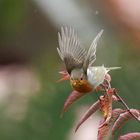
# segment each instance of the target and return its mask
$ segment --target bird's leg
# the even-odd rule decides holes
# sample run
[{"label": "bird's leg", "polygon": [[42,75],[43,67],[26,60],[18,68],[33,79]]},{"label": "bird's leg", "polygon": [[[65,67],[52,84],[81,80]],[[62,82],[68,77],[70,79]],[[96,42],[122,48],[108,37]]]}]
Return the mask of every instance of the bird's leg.
[{"label": "bird's leg", "polygon": [[109,81],[105,78],[103,83],[101,85],[104,90],[104,92],[106,92],[111,88],[110,81]]},{"label": "bird's leg", "polygon": [[107,73],[104,78],[106,81],[111,82],[111,76]]},{"label": "bird's leg", "polygon": [[101,91],[104,91],[105,94],[110,88],[111,90],[111,86],[109,81],[105,80],[104,81],[101,85],[104,90]]},{"label": "bird's leg", "polygon": [[103,79],[107,82],[108,88],[108,90],[111,89],[111,77],[108,73],[105,75],[105,79]]},{"label": "bird's leg", "polygon": [[106,92],[108,87],[106,83],[105,82],[101,84],[102,87],[104,92]]},{"label": "bird's leg", "polygon": [[111,79],[109,75],[110,74],[106,74],[104,80],[104,82],[100,85],[102,85],[106,93],[109,89],[111,89],[111,83],[110,85]]}]

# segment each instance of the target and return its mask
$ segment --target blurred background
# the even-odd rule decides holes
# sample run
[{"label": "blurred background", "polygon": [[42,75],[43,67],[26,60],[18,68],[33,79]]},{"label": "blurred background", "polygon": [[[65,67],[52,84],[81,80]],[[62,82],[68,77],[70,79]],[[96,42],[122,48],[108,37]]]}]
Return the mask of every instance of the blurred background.
[{"label": "blurred background", "polygon": [[[88,47],[93,39],[100,30],[104,28],[104,33],[98,44],[97,53],[97,59],[94,65],[117,66],[121,66],[122,70],[117,70],[110,73],[112,77],[112,86],[118,89],[119,93],[128,104],[130,107],[139,109],[140,105],[140,95],[139,91],[140,83],[140,13],[140,0],[108,0],[104,1],[94,0],[42,0],[0,0],[0,140],[55,140],[59,138],[61,140],[95,140],[96,138],[98,124],[102,114],[98,112],[92,116],[89,120],[85,122],[76,134],[74,133],[74,129],[78,120],[83,113],[91,104],[97,100],[97,95],[93,94],[86,96],[75,103],[64,116],[63,118],[60,118],[60,114],[64,101],[72,90],[70,86],[69,82],[58,83],[56,82],[61,76],[57,73],[65,68],[57,53],[56,48],[58,45],[57,34],[61,26],[72,26],[77,31],[82,44],[86,47]],[[140,125],[133,119],[119,130],[115,138],[119,135],[140,130]],[[114,107],[122,107],[118,104],[115,104]]]}]

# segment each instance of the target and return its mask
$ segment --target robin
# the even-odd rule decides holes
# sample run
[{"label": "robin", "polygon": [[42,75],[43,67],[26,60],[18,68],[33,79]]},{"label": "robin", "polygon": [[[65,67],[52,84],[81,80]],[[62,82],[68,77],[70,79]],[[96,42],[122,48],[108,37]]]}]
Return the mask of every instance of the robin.
[{"label": "robin", "polygon": [[121,67],[111,67],[107,68],[103,66],[105,65],[99,66],[94,66],[94,63],[96,59],[96,51],[97,43],[103,32],[103,30],[100,31],[94,39],[90,46],[88,50],[87,50],[83,47],[81,45],[77,35],[73,28],[62,27],[61,30],[61,32],[58,32],[58,36],[59,46],[57,49],[59,55],[62,60],[65,63],[66,71],[60,73],[64,75],[64,77],[60,80],[65,80],[70,79],[71,86],[72,86],[74,90],[80,93],[86,93],[96,90],[99,85],[103,84],[104,80],[107,80],[108,82],[111,80],[109,74],[107,73],[111,70],[118,69]]}]

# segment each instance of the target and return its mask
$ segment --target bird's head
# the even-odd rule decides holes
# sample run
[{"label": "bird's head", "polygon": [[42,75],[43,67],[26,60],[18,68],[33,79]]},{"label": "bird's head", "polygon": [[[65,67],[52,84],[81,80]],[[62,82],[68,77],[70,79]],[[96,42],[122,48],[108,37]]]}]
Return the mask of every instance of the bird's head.
[{"label": "bird's head", "polygon": [[81,83],[86,80],[87,80],[87,78],[86,74],[83,69],[77,68],[78,69],[74,69],[71,71],[70,78],[70,79],[73,84],[76,83],[74,84],[78,83]]}]

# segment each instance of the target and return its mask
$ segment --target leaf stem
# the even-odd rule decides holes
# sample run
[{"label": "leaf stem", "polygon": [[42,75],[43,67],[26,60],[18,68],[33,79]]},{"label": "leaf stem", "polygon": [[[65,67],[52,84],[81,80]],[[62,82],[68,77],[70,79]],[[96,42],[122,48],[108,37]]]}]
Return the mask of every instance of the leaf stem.
[{"label": "leaf stem", "polygon": [[123,99],[120,97],[116,90],[114,90],[114,93],[116,96],[124,106],[131,115],[140,123],[140,121],[137,116],[130,111],[130,109]]}]

